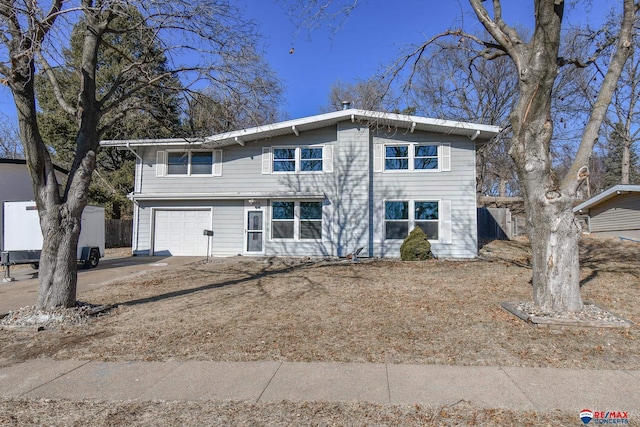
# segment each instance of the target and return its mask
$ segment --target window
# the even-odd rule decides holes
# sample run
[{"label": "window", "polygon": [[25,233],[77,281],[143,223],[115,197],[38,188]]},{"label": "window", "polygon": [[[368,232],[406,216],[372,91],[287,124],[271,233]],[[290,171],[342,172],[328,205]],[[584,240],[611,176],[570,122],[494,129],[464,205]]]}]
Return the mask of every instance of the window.
[{"label": "window", "polygon": [[404,170],[408,169],[409,165],[409,147],[405,145],[403,146],[385,146],[385,170]]},{"label": "window", "polygon": [[279,148],[273,148],[272,169],[273,173],[286,172],[323,172],[323,147],[281,147]]},{"label": "window", "polygon": [[423,230],[430,240],[439,240],[439,230],[440,224],[439,201],[385,201],[385,239],[403,239],[407,237],[410,231],[419,226]]},{"label": "window", "polygon": [[274,201],[272,204],[272,239],[286,239],[305,240],[322,239],[322,202],[304,202],[282,201]]},{"label": "window", "polygon": [[385,239],[404,239],[408,234],[409,227],[408,206],[408,201],[387,201],[385,204]]},{"label": "window", "polygon": [[170,175],[188,175],[189,153],[187,152],[169,152],[168,155],[167,165],[168,165],[167,173]]},{"label": "window", "polygon": [[322,148],[301,148],[300,152],[301,154],[300,159],[300,171],[323,171],[322,154]]},{"label": "window", "polygon": [[296,169],[295,165],[296,165],[296,148],[273,148],[273,172],[294,172]]},{"label": "window", "polygon": [[[168,151],[166,158],[166,175],[182,175],[186,176],[197,175],[215,175],[214,170],[214,152],[210,151]],[[221,156],[221,150],[214,150],[217,152],[216,156]],[[220,163],[218,166],[218,175],[221,175]]]},{"label": "window", "polygon": [[438,169],[438,147],[435,145],[414,145],[414,170],[427,169]]},{"label": "window", "polygon": [[300,239],[320,239],[322,234],[322,202],[300,202]]},{"label": "window", "polygon": [[294,202],[272,202],[272,238],[277,239],[284,239],[288,238],[290,239],[294,237]]},{"label": "window", "polygon": [[[412,143],[408,144],[402,144],[384,145],[384,171],[407,171],[430,170],[434,171],[449,170],[445,167],[441,168],[440,156],[443,156],[443,160],[449,161],[449,150],[450,146],[447,144],[427,144]],[[375,166],[379,172],[382,167],[382,163],[379,163],[380,166]],[[439,147],[446,145],[446,150],[441,151]]]},{"label": "window", "polygon": [[438,223],[439,217],[438,201],[416,201],[414,205],[414,212],[415,226],[421,228],[430,240],[438,240],[438,231],[439,227]]}]

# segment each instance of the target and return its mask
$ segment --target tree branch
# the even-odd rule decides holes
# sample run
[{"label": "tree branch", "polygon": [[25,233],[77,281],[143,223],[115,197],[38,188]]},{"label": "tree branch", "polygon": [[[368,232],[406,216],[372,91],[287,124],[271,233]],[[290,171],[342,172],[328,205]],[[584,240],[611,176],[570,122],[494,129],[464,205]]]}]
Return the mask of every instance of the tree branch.
[{"label": "tree branch", "polygon": [[48,62],[44,57],[39,49],[36,53],[39,62],[43,68],[48,80],[51,85],[56,99],[61,108],[70,115],[75,118],[77,113],[77,109],[73,107],[65,100],[57,78],[53,69]]}]

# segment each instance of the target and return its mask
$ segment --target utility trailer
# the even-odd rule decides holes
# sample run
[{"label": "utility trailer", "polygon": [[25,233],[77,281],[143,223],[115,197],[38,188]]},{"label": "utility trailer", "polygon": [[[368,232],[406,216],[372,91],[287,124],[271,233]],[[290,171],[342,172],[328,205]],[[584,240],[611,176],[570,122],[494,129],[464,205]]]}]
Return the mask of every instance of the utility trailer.
[{"label": "utility trailer", "polygon": [[[31,264],[37,268],[39,264],[43,240],[37,208],[35,201],[4,201],[0,206],[0,264],[5,267],[5,280],[11,280],[9,266],[19,264]],[[86,206],[82,214],[81,231],[78,242],[77,253],[77,258],[84,268],[95,268],[99,263],[100,258],[104,256],[105,250],[105,222],[104,208],[96,206]]]}]

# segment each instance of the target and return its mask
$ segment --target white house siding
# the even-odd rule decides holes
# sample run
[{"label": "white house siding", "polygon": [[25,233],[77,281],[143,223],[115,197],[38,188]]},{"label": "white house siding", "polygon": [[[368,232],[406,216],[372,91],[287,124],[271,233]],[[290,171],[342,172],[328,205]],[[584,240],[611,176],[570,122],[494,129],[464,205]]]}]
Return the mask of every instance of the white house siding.
[{"label": "white house siding", "polygon": [[450,171],[428,172],[424,171],[380,172],[373,172],[373,214],[374,255],[384,257],[399,257],[402,240],[384,240],[384,200],[440,200],[440,210],[448,200],[451,205],[451,243],[432,242],[432,250],[436,256],[447,258],[471,258],[477,256],[476,196],[475,191],[475,144],[467,138],[426,133],[417,131],[413,133],[400,130],[388,136],[376,134],[373,138],[373,144],[387,144],[395,142],[438,143],[450,143]]},{"label": "white house siding", "polygon": [[619,237],[624,237],[636,239],[640,239],[640,193],[634,192],[627,194],[620,194],[600,204],[593,207],[589,210],[589,225],[591,233],[604,236]]}]

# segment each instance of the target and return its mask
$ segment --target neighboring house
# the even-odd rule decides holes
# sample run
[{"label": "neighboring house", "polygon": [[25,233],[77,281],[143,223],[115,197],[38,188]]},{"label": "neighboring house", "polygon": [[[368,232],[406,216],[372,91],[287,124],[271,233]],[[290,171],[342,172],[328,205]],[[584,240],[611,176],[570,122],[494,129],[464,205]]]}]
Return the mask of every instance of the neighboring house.
[{"label": "neighboring house", "polygon": [[[26,201],[34,199],[33,189],[26,161],[22,159],[0,159],[0,187],[0,202],[5,201]],[[63,185],[66,179],[67,171],[61,168],[56,166],[56,175],[60,184]]]},{"label": "neighboring house", "polygon": [[617,185],[605,191],[576,206],[573,210],[576,215],[584,220],[586,224],[586,232],[596,235],[627,238],[632,239],[640,239],[640,185]]},{"label": "neighboring house", "polygon": [[[34,200],[34,194],[30,176],[26,160],[20,159],[0,159],[0,250],[4,249],[3,246],[3,237],[4,229],[12,224],[4,224],[4,217],[2,213],[2,202],[9,201],[27,201]],[[56,166],[56,175],[60,184],[64,184],[67,175],[67,171]]]},{"label": "neighboring house", "polygon": [[[199,140],[180,139],[103,141],[102,146],[132,150],[137,156],[134,191],[131,195],[134,205],[133,254],[225,256],[238,255],[344,256],[362,247],[361,256],[398,257],[402,241],[415,226],[422,227],[430,238],[433,252],[440,257],[470,258],[477,255],[475,172],[475,144],[485,142],[495,136],[499,129],[491,126],[353,109],[340,111],[215,135]],[[213,237],[204,236],[204,230],[213,230]]]}]

